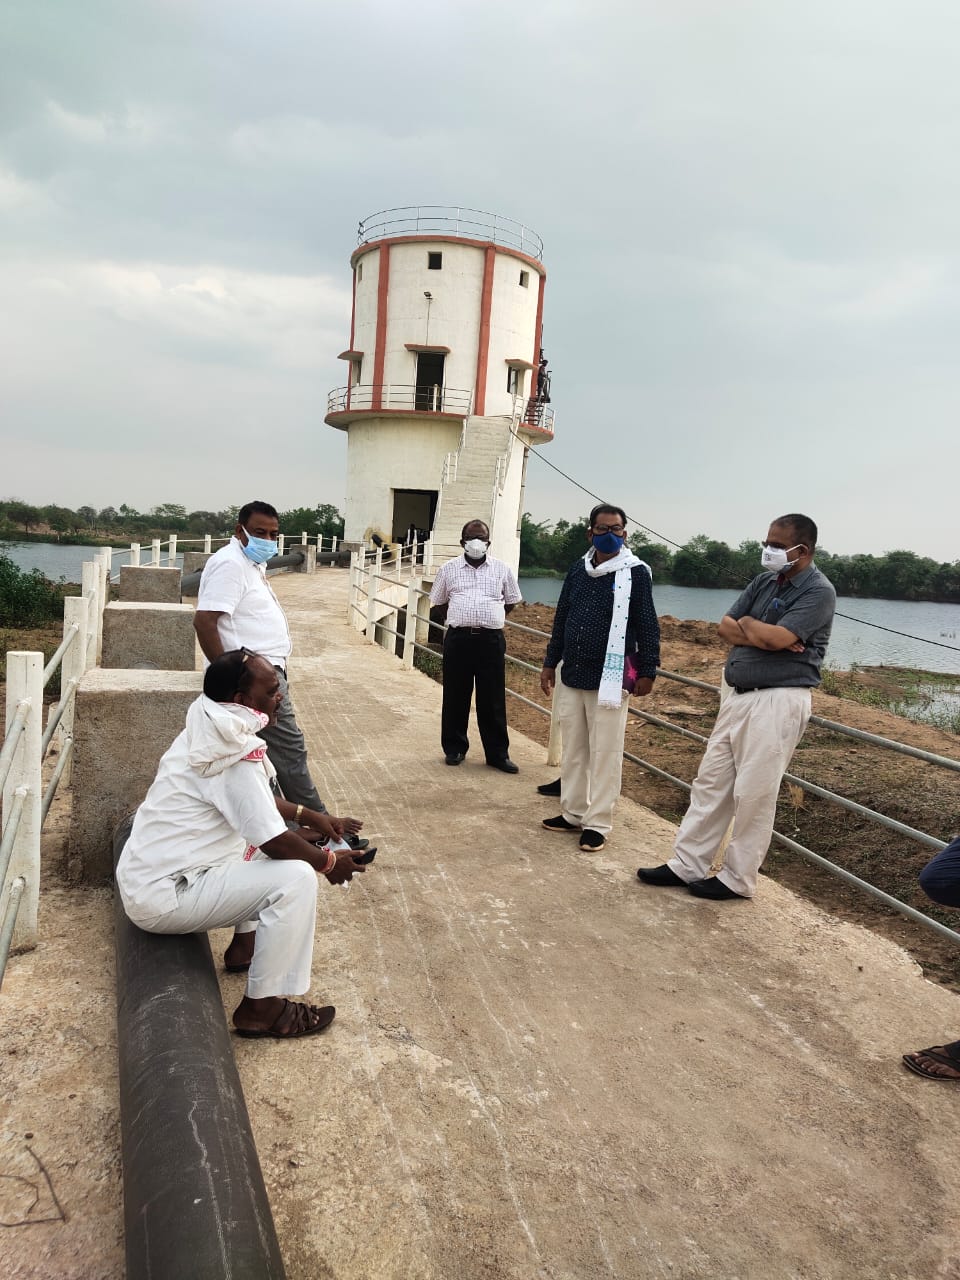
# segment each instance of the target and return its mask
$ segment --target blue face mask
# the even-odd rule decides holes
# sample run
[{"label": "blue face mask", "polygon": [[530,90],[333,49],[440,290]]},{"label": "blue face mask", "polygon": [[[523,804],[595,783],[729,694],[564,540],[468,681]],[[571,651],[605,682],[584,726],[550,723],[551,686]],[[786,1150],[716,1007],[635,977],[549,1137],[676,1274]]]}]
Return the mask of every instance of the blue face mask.
[{"label": "blue face mask", "polygon": [[264,563],[278,554],[278,541],[254,537],[245,529],[241,526],[248,539],[247,544],[243,546],[243,552],[247,558],[256,564]]},{"label": "blue face mask", "polygon": [[609,532],[592,536],[592,544],[594,548],[603,554],[615,554],[620,551],[624,544],[624,538]]}]

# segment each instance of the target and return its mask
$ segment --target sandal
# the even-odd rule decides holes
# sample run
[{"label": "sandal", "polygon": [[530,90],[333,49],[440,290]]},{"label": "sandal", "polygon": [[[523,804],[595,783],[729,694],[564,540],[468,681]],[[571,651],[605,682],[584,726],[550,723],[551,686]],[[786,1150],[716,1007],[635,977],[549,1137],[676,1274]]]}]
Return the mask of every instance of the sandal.
[{"label": "sandal", "polygon": [[303,1037],[319,1033],[326,1029],[335,1017],[335,1007],[329,1006],[320,1007],[286,999],[283,1008],[275,1021],[269,1029],[259,1030],[235,1028],[237,1035],[248,1038],[258,1038],[269,1037],[282,1039]]},{"label": "sandal", "polygon": [[[916,1074],[928,1079],[952,1082],[960,1081],[960,1041],[942,1046],[935,1046],[903,1055],[902,1060],[905,1066]],[[955,1071],[957,1075],[945,1075],[934,1072],[915,1060],[920,1057],[928,1058]]]}]

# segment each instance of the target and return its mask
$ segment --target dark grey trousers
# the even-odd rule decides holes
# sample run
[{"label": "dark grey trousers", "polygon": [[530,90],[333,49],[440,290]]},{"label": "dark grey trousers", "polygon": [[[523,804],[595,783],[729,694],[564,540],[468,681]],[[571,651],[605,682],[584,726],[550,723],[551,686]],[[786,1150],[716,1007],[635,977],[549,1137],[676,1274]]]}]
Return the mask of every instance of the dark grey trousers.
[{"label": "dark grey trousers", "polygon": [[309,772],[304,736],[297,722],[286,677],[280,668],[276,668],[283,697],[279,707],[276,725],[260,731],[259,735],[267,743],[270,759],[277,773],[277,780],[285,798],[293,803],[321,812],[327,812]]}]

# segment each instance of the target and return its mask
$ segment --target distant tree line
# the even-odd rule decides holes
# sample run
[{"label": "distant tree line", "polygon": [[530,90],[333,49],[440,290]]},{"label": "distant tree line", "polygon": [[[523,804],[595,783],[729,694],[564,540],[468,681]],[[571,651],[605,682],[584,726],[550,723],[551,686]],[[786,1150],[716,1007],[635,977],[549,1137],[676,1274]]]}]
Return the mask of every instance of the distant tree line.
[{"label": "distant tree line", "polygon": [[[880,556],[867,554],[839,557],[819,548],[816,553],[816,563],[843,596],[960,603],[960,561],[941,563],[906,550],[894,550]],[[700,533],[677,550],[650,540],[639,530],[628,539],[631,550],[652,567],[655,581],[685,586],[739,590],[760,571],[760,542],[747,540],[735,548]],[[574,524],[566,520],[536,522],[525,512],[521,524],[520,571],[526,574],[563,573],[586,549],[586,519]]]},{"label": "distant tree line", "polygon": [[[234,506],[221,511],[187,511],[184,506],[173,503],[160,503],[144,514],[127,504],[98,510],[91,506],[82,506],[74,510],[54,504],[35,506],[15,498],[0,501],[0,539],[33,538],[63,542],[83,542],[88,540],[129,539],[163,536],[172,533],[185,537],[228,536],[235,527],[238,507]],[[280,513],[280,531],[290,534],[303,532],[342,537],[344,525],[340,512],[331,504],[319,504],[315,507],[299,507]]]}]

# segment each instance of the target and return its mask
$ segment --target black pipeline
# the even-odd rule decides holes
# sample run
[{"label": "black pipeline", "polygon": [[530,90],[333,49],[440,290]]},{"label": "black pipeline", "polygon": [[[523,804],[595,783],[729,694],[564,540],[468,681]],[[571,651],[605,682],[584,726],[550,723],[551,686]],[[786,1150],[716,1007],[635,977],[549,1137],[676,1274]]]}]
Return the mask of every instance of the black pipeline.
[{"label": "black pipeline", "polygon": [[[284,1280],[285,1273],[235,1061],[207,935],[151,935],[131,924],[115,894],[118,1013],[118,1044],[124,1202],[126,1273],[128,1280],[197,1280]],[[114,835],[114,862],[119,857],[133,821],[128,819]]]}]

